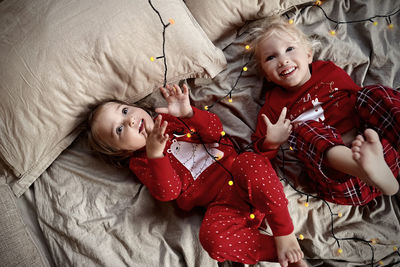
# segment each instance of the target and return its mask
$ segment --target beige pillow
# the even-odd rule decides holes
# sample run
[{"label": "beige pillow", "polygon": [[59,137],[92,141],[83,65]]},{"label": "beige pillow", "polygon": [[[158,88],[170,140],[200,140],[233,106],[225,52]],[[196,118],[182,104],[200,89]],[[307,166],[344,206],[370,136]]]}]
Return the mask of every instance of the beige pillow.
[{"label": "beige pillow", "polygon": [[315,1],[305,0],[229,0],[186,0],[185,3],[210,39],[216,46],[222,49],[232,42],[236,35],[237,30],[247,21],[259,19],[276,14],[280,14],[295,6],[296,6],[306,3],[312,3]]},{"label": "beige pillow", "polygon": [[14,193],[19,197],[34,181],[73,140],[78,134],[77,126],[84,120],[89,105],[106,98],[116,98],[134,102],[151,93],[166,82],[174,82],[191,77],[213,77],[225,67],[226,60],[222,52],[212,44],[181,0],[154,0],[150,1],[136,0],[73,1],[67,0],[16,0],[0,2],[0,128],[1,132],[0,143],[1,158],[9,165],[18,178],[12,186]]}]

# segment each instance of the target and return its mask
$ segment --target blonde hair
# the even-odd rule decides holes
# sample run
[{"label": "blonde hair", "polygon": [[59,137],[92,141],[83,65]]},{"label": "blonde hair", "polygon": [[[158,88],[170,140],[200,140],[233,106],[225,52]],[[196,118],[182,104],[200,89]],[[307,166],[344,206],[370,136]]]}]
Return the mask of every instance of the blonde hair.
[{"label": "blonde hair", "polygon": [[[133,104],[123,101],[113,99],[103,101],[92,107],[87,117],[86,124],[86,134],[88,142],[88,145],[92,152],[96,153],[101,159],[118,167],[121,167],[126,164],[127,159],[132,155],[132,151],[115,149],[115,148],[104,142],[101,139],[97,132],[93,130],[93,125],[96,121],[98,115],[104,106],[109,103],[116,103],[136,107],[138,107],[138,105]],[[146,108],[145,110],[150,113]]]},{"label": "blonde hair", "polygon": [[254,29],[251,35],[257,35],[254,39],[251,44],[253,48],[255,54],[257,65],[260,61],[260,45],[264,40],[272,35],[277,33],[284,32],[288,34],[294,41],[299,43],[303,45],[306,49],[312,52],[314,47],[317,43],[316,41],[311,39],[293,23],[289,23],[289,21],[285,19],[280,16],[276,15],[277,16],[272,16],[268,19],[259,27]]}]

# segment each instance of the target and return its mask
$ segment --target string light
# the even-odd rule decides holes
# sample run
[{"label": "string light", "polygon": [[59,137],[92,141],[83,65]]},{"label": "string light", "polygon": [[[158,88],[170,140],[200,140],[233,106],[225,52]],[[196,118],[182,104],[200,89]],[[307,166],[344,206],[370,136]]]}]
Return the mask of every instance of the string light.
[{"label": "string light", "polygon": [[[153,10],[158,16],[160,21],[163,26],[162,39],[163,39],[162,43],[162,47],[163,55],[155,58],[158,59],[163,59],[164,71],[164,76],[163,87],[165,87],[167,83],[167,77],[168,69],[166,57],[165,48],[166,39],[165,35],[166,29],[169,25],[171,25],[175,24],[175,20],[171,18],[169,19],[169,23],[165,24],[160,13],[153,5],[151,0],[148,0],[149,5],[150,5]],[[151,57],[150,59],[151,61],[155,61],[154,57]]]},{"label": "string light", "polygon": [[[376,15],[372,17],[364,19],[355,20],[347,21],[338,21],[331,18],[327,15],[325,11],[321,6],[322,2],[321,1],[317,1],[314,6],[319,8],[323,13],[326,19],[336,24],[336,26],[334,30],[330,30],[330,34],[332,35],[336,35],[336,31],[339,24],[344,24],[359,23],[368,21],[372,22],[374,26],[378,26],[378,22],[373,20],[373,19],[380,18],[385,18],[388,24],[388,28],[391,29],[393,28],[393,24],[391,22],[391,16],[392,16],[400,12],[400,9],[397,10],[390,14],[386,15]],[[318,5],[317,2],[321,2]]]},{"label": "string light", "polygon": [[304,235],[300,234],[299,237],[300,240],[304,240]]}]

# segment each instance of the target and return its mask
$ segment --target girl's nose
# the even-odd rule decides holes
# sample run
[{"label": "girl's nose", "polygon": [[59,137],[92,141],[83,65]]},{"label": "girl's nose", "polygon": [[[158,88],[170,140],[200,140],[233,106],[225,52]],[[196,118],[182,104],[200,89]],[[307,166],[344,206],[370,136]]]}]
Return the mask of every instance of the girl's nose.
[{"label": "girl's nose", "polygon": [[289,61],[286,57],[282,57],[279,62],[279,65],[282,66],[286,65],[290,62]]},{"label": "girl's nose", "polygon": [[130,117],[127,122],[130,127],[133,127],[135,123],[135,121],[133,117]]}]

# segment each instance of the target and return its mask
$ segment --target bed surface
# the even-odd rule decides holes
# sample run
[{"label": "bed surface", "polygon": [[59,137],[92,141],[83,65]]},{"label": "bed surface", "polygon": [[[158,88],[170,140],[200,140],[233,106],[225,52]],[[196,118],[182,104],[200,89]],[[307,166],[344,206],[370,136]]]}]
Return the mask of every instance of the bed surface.
[{"label": "bed surface", "polygon": [[[121,169],[105,164],[90,153],[84,136],[79,136],[51,165],[35,182],[32,188],[32,200],[46,244],[56,266],[192,266],[211,267],[244,266],[227,262],[219,263],[211,259],[198,242],[198,232],[204,210],[198,209],[188,212],[180,211],[173,202],[164,203],[154,200],[144,186],[126,169]],[[400,246],[400,193],[392,197],[379,197],[364,207],[354,207],[332,204],[313,197],[316,192],[308,192],[307,178],[302,171],[302,163],[296,160],[286,145],[281,150],[274,164],[282,180],[295,228],[295,233],[304,252],[309,266],[377,266],[380,260],[384,266],[400,266],[400,254],[393,249]],[[388,14],[400,8],[398,1],[337,0],[324,2],[321,8],[314,6],[301,6],[300,12],[293,10],[287,13],[287,18],[293,18],[305,32],[318,38],[321,43],[313,59],[332,60],[347,71],[360,86],[380,83],[400,90],[400,13],[390,17],[391,21],[396,27],[388,30],[385,18],[376,18],[379,23],[375,27],[371,21],[338,24],[335,37],[328,32],[337,25],[327,17],[340,21],[348,21]],[[236,32],[235,38],[221,48],[227,60],[227,67],[214,78],[198,78],[186,80],[191,89],[190,94],[193,105],[199,108],[207,107],[221,118],[225,130],[242,150],[249,149],[250,137],[255,128],[257,114],[263,103],[264,88],[262,77],[258,74],[251,51],[244,47],[252,41],[251,29],[260,25],[262,19],[247,23]],[[156,91],[139,102],[161,107],[165,103],[159,92]],[[275,263],[261,262],[254,266],[280,266]],[[230,92],[233,101],[229,102],[226,97]],[[339,247],[343,252],[338,255]]]}]

